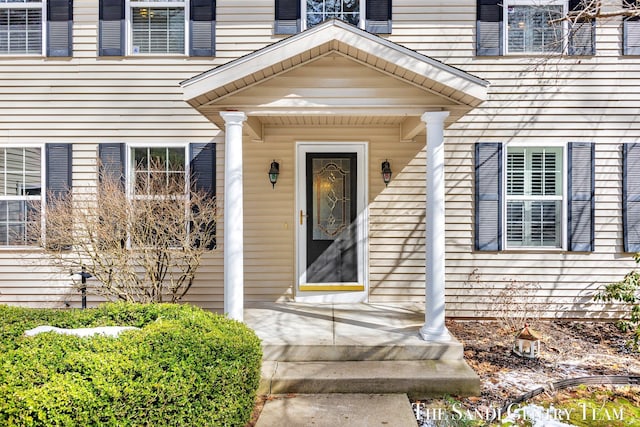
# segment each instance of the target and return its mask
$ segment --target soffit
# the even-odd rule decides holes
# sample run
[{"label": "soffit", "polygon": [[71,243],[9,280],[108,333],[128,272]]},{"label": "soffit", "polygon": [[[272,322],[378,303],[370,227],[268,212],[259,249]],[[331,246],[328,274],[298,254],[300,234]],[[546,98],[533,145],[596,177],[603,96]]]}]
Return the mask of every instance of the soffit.
[{"label": "soffit", "polygon": [[[286,125],[302,121],[297,116],[305,116],[304,123],[319,124],[326,115],[343,117],[332,121],[347,125],[355,120],[347,116],[370,118],[358,120],[364,124],[379,124],[403,120],[389,117],[415,117],[426,111],[446,110],[451,112],[448,122],[454,121],[485,100],[488,82],[465,72],[337,20],[332,20],[206,72],[182,83],[185,100],[217,125],[222,125],[218,112],[228,110],[241,110],[258,119],[261,126],[279,123]],[[351,64],[353,71],[356,64],[360,71],[351,74],[351,86],[346,86],[340,70],[331,71],[330,60],[339,63],[343,69]],[[305,72],[316,77],[306,87],[286,88],[285,82],[303,78]],[[342,107],[329,97],[342,91]],[[381,84],[371,84],[369,78],[377,74]],[[303,96],[296,96],[295,89],[301,89]],[[328,71],[323,75],[319,72],[323,67]],[[324,91],[330,94],[328,98],[320,93]]]}]

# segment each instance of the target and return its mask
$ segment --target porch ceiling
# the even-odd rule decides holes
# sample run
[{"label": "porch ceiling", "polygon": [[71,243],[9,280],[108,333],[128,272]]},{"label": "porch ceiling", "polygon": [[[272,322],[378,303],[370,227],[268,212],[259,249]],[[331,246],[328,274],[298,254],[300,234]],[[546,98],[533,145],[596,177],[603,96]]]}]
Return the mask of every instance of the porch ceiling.
[{"label": "porch ceiling", "polygon": [[181,83],[186,101],[219,127],[224,127],[219,111],[242,110],[249,116],[245,129],[255,139],[262,139],[263,126],[300,126],[317,125],[348,126],[400,126],[402,138],[410,139],[425,128],[419,117],[426,111],[450,110],[449,123],[455,121],[485,100],[488,82],[472,75],[340,21],[332,20],[206,72]]}]

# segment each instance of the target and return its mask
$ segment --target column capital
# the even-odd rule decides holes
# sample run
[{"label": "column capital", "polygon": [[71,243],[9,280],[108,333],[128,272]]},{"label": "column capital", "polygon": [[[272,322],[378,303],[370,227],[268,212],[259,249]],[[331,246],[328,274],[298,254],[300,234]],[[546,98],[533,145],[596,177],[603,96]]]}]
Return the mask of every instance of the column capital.
[{"label": "column capital", "polygon": [[430,112],[426,112],[422,114],[421,119],[423,122],[427,123],[439,121],[437,122],[444,122],[445,120],[449,115],[449,111],[432,111]]},{"label": "column capital", "polygon": [[244,112],[238,111],[223,111],[219,113],[227,125],[241,124],[247,120],[247,116]]}]

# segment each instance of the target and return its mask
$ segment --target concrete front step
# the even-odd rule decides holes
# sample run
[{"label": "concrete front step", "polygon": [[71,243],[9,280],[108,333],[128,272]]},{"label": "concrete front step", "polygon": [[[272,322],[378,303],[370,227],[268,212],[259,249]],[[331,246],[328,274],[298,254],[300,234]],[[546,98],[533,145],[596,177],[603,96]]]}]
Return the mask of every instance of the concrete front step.
[{"label": "concrete front step", "polygon": [[428,343],[420,339],[417,335],[411,337],[407,337],[401,342],[384,344],[378,343],[372,345],[339,343],[333,344],[290,344],[286,345],[263,342],[263,360],[297,362],[308,361],[373,361],[406,360],[463,360],[463,346],[460,342],[454,341],[443,343]]},{"label": "concrete front step", "polygon": [[258,392],[262,394],[309,393],[406,393],[412,398],[418,399],[449,394],[467,396],[480,395],[480,382],[478,377],[463,360],[393,360],[371,361],[332,361],[298,362],[263,361],[262,376]]}]

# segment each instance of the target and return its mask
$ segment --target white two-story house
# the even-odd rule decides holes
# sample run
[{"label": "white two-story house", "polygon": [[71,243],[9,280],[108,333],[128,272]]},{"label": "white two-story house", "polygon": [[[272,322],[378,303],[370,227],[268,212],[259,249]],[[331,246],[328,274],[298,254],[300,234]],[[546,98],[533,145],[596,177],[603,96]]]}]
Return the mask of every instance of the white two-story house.
[{"label": "white two-story house", "polygon": [[0,303],[36,306],[79,306],[80,298],[67,275],[59,274],[27,234],[27,204],[40,203],[46,216],[47,190],[91,191],[96,185],[100,157],[118,166],[131,189],[138,158],[173,158],[186,172],[201,155],[199,179],[204,179],[219,202],[217,249],[208,253],[186,300],[240,319],[244,305],[262,301],[424,303],[428,321],[422,331],[425,338],[438,338],[443,332],[443,316],[488,317],[497,294],[508,287],[535,288],[531,302],[543,317],[604,318],[611,313],[592,304],[592,294],[600,285],[616,281],[635,266],[632,256],[640,247],[640,20],[621,16],[592,20],[562,20],[565,15],[582,7],[577,0],[109,0],[0,0]]}]

